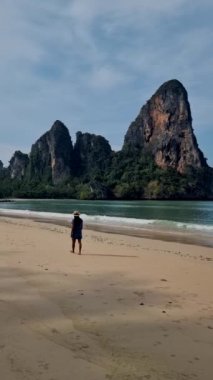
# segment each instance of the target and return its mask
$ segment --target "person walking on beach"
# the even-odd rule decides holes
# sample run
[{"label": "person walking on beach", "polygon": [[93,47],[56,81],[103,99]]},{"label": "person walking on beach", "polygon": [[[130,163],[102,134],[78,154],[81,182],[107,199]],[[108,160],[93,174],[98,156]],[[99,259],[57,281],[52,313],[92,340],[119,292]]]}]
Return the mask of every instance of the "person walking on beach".
[{"label": "person walking on beach", "polygon": [[79,251],[78,254],[81,255],[82,247],[82,237],[83,221],[80,217],[80,212],[78,211],[74,211],[73,216],[74,214],[74,217],[71,223],[71,230],[72,246],[72,250],[73,254],[75,252],[75,248],[76,240],[78,240]]}]

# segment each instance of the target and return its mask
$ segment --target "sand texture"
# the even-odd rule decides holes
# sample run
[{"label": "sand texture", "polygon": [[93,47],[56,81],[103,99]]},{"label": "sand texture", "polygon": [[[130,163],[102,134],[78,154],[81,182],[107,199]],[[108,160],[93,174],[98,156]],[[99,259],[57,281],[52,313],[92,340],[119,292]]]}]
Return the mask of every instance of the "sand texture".
[{"label": "sand texture", "polygon": [[0,371],[2,380],[168,380],[185,380],[190,379],[213,380],[213,248],[181,243],[84,230],[83,251],[81,256],[71,253],[70,233],[68,227],[24,219],[0,217]]}]

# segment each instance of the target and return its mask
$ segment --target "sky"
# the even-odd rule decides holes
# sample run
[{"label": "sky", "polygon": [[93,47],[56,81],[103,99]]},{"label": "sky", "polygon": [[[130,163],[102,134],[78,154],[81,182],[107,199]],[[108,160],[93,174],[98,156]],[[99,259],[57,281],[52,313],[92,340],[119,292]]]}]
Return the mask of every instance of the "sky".
[{"label": "sky", "polygon": [[213,122],[212,118],[213,100],[213,0],[207,0],[35,0],[1,0],[0,5],[0,158],[6,167],[16,149],[28,154],[33,143],[51,127],[55,120],[60,120],[68,127],[73,143],[77,131],[88,132],[102,135],[107,139],[114,150],[119,150],[122,146],[125,134],[130,124],[137,116],[141,108],[163,82],[177,78],[187,90],[193,118],[193,127],[200,148],[208,160],[209,165],[213,166]]}]

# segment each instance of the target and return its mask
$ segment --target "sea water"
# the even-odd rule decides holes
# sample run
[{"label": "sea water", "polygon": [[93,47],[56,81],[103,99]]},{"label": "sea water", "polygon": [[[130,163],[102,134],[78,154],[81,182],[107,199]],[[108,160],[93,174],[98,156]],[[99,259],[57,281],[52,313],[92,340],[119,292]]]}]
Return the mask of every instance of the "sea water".
[{"label": "sea water", "polygon": [[95,225],[134,229],[135,228],[154,229],[168,231],[177,231],[181,232],[186,231],[197,233],[203,233],[213,237],[213,201],[90,201],[45,199],[45,200],[38,199],[34,200],[14,200],[11,202],[0,202],[0,214],[7,215],[46,218],[50,218],[56,220],[71,221],[73,210],[79,210],[83,218],[87,225]]}]

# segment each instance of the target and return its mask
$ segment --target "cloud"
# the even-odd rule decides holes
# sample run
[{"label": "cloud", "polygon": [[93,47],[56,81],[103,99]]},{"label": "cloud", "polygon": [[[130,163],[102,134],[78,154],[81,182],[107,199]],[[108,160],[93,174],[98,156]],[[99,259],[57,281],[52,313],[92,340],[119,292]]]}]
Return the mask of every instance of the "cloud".
[{"label": "cloud", "polygon": [[91,74],[88,82],[91,87],[103,89],[110,89],[117,86],[127,82],[128,80],[128,76],[121,73],[119,70],[109,66],[101,66],[103,67],[94,68],[93,72]]},{"label": "cloud", "polygon": [[52,125],[55,119],[61,119],[71,130],[72,137],[77,130],[104,134],[113,146],[120,146],[129,124],[135,117],[144,103],[163,82],[172,78],[180,79],[187,89],[192,107],[195,130],[202,134],[212,129],[211,114],[211,100],[213,96],[213,54],[211,44],[213,33],[211,17],[213,6],[210,0],[194,0],[193,3],[186,0],[120,0],[103,2],[99,0],[51,0],[51,2],[22,0],[2,0],[0,4],[0,23],[1,27],[0,40],[0,81],[1,85],[0,104],[1,121],[0,126],[0,160],[10,146],[21,150],[23,146],[29,152],[31,144]]},{"label": "cloud", "polygon": [[122,0],[112,1],[114,0],[109,0],[103,3],[98,0],[90,0],[90,3],[86,0],[73,0],[70,4],[68,13],[76,20],[89,23],[93,22],[95,18],[105,17],[103,18],[112,17],[110,18],[116,17],[121,18],[124,16],[134,16],[134,18],[141,17],[145,17],[148,12],[150,17],[150,12],[157,13],[173,13],[184,4],[188,4],[186,0],[173,0],[172,2],[169,0],[159,0],[156,4],[156,0],[126,0],[125,2]]}]

